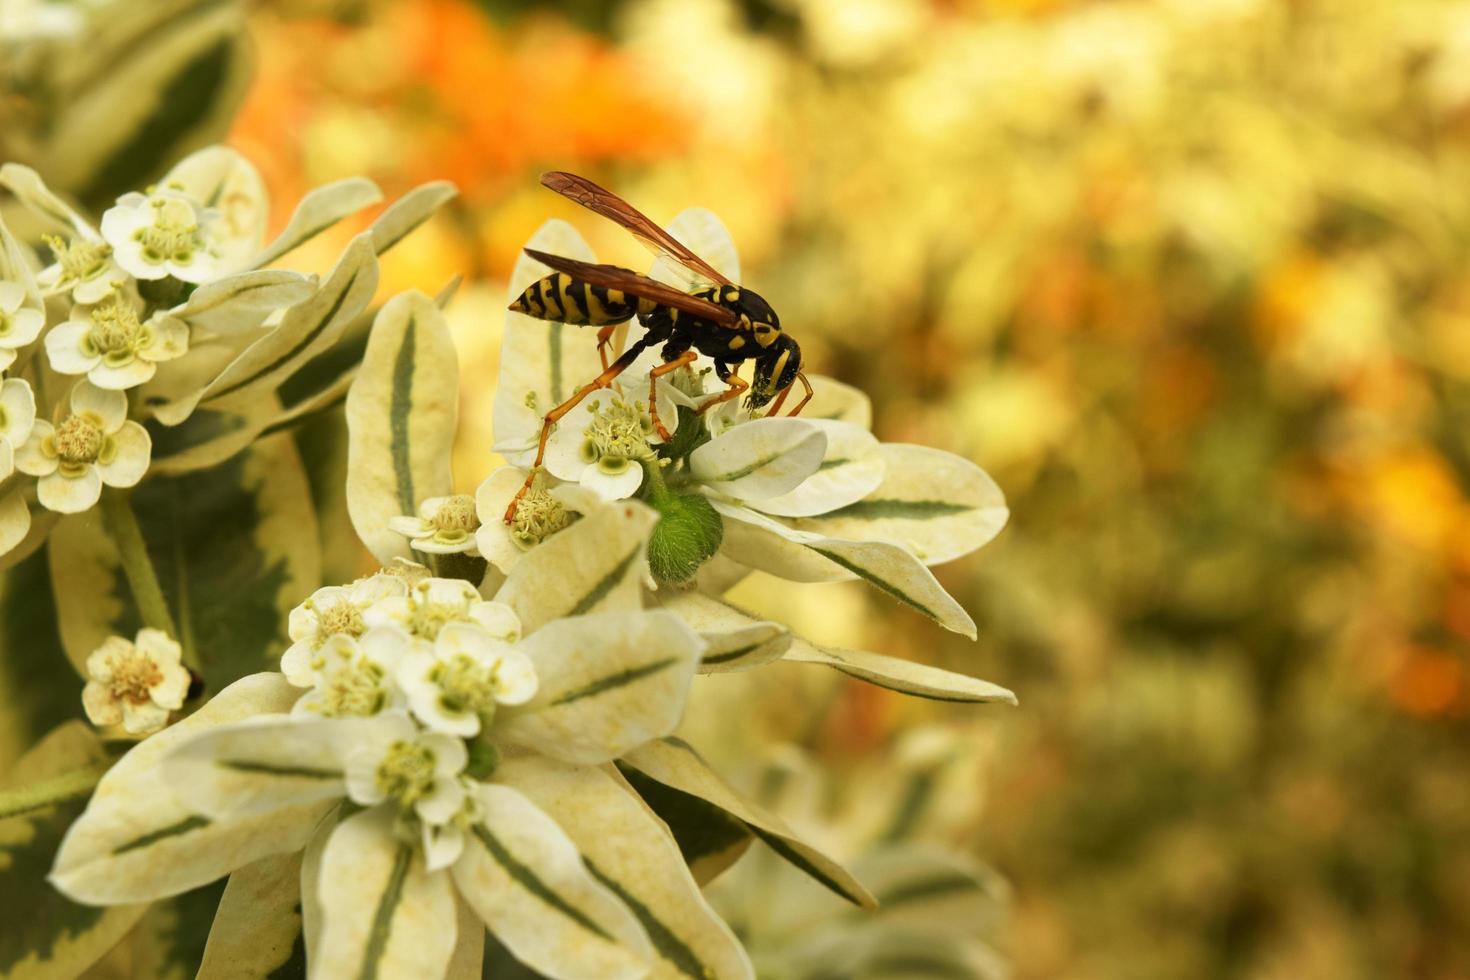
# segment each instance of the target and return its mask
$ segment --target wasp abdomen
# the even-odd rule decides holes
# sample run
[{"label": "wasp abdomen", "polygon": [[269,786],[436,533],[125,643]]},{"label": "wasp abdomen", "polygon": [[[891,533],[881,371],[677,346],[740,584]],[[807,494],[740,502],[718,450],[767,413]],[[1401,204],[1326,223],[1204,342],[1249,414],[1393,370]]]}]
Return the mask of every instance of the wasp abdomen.
[{"label": "wasp abdomen", "polygon": [[510,309],[533,317],[576,325],[591,325],[598,326],[621,323],[639,312],[646,312],[654,306],[651,302],[628,296],[620,290],[589,284],[559,271],[547,276],[530,285],[512,305]]}]

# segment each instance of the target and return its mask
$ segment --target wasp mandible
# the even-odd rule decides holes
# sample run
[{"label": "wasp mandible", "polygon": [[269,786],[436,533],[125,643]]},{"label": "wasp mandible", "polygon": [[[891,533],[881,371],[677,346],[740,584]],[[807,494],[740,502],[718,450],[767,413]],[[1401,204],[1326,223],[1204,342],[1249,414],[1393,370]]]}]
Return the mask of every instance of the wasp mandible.
[{"label": "wasp mandible", "polygon": [[[623,199],[585,178],[565,172],[549,172],[540,179],[543,185],[625,228],[646,246],[692,273],[698,288],[688,293],[617,265],[586,263],[526,248],[526,253],[555,271],[529,286],[508,308],[515,312],[572,325],[598,326],[598,351],[604,371],[544,415],[537,453],[526,482],[507,508],[503,521],[512,523],[518,504],[531,487],[542,466],[549,436],[556,423],[592,392],[607,387],[645,351],[662,343],[662,363],[650,373],[648,410],[659,436],[667,441],[671,435],[657,413],[656,379],[693,362],[700,353],[713,359],[716,375],[728,387],[697,406],[698,414],[747,392],[746,405],[758,409],[775,400],[767,416],[778,413],[795,383],[801,382],[805,394],[789,415],[796,416],[812,397],[813,390],[802,371],[799,343],[782,331],[775,311],[756,292],[736,285]],[[636,316],[646,332],[613,361],[608,360],[607,349],[616,328]],[[755,361],[752,383],[738,377],[738,366],[748,360]]]}]

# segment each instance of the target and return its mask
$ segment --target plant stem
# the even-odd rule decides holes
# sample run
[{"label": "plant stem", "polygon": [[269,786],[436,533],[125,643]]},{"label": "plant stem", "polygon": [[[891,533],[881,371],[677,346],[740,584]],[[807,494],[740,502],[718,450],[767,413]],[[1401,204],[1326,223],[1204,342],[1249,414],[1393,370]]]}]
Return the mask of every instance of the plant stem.
[{"label": "plant stem", "polygon": [[[144,625],[164,631],[172,638],[180,640],[179,633],[171,615],[138,523],[125,491],[108,490],[102,497],[102,508],[105,522],[118,548],[123,567],[130,589]],[[186,665],[197,672],[198,665],[192,662],[194,658],[186,651]]]},{"label": "plant stem", "polygon": [[661,461],[657,455],[651,453],[639,461],[645,473],[645,484],[647,488],[647,497],[656,508],[659,502],[669,497],[670,493],[663,475]]},{"label": "plant stem", "polygon": [[0,791],[0,820],[32,811],[54,804],[89,795],[100,779],[108,770],[108,765],[94,765],[68,772],[40,782]]}]

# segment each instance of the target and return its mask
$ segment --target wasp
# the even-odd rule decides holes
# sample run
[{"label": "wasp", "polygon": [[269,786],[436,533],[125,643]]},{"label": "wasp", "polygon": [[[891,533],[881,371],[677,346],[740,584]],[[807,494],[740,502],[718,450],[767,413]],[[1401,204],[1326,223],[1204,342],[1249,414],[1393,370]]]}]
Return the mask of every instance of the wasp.
[{"label": "wasp", "polygon": [[[700,353],[712,359],[717,377],[728,387],[695,407],[697,415],[746,393],[746,406],[756,410],[774,401],[767,416],[778,413],[795,383],[800,382],[805,394],[789,415],[798,415],[814,393],[802,370],[799,343],[783,332],[774,309],[758,294],[732,282],[623,199],[583,177],[564,172],[549,172],[540,179],[543,185],[623,227],[646,246],[688,272],[692,289],[687,292],[619,266],[583,262],[530,249],[525,252],[554,271],[525,289],[508,309],[534,317],[568,324],[599,327],[596,344],[604,371],[544,415],[537,453],[529,476],[503,517],[508,525],[542,466],[548,440],[556,423],[592,392],[607,387],[645,351],[662,344],[660,365],[650,372],[648,409],[655,429],[666,442],[671,435],[657,412],[656,379],[693,362]],[[646,332],[610,363],[607,351],[616,328],[636,317]],[[755,362],[751,383],[739,378],[738,366],[749,360]]]}]

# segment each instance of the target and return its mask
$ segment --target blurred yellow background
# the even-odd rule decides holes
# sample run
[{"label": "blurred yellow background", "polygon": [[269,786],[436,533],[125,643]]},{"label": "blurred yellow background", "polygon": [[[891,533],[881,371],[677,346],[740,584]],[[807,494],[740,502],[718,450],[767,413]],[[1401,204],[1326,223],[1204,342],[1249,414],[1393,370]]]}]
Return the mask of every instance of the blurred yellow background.
[{"label": "blurred yellow background", "polygon": [[[949,666],[1014,688],[1021,708],[956,709],[782,669],[706,679],[692,730],[728,733],[710,752],[735,757],[777,737],[802,741],[841,773],[923,719],[961,718],[996,748],[974,779],[986,808],[955,840],[996,866],[1016,889],[1007,947],[1018,978],[1470,978],[1470,505],[1470,3],[1432,0],[628,0],[618,3],[473,3],[468,0],[279,0],[253,8],[257,77],[230,140],[260,164],[282,213],[312,184],[364,172],[393,195],[426,178],[454,179],[462,200],[386,263],[384,292],[467,276],[453,309],[464,384],[457,480],[468,489],[495,465],[490,420],[506,275],[520,245],[547,216],[571,219],[607,261],[647,262],[625,235],[537,186],[540,170],[570,169],[600,180],[660,220],[696,204],[723,215],[742,251],[746,280],[770,299],[816,369],[868,390],[881,439],[932,444],[980,461],[1006,490],[1013,520],[996,544],[937,573],[981,624],[973,645],[858,587],[743,584],[738,595],[818,638]],[[350,229],[296,260],[321,269]]]}]

